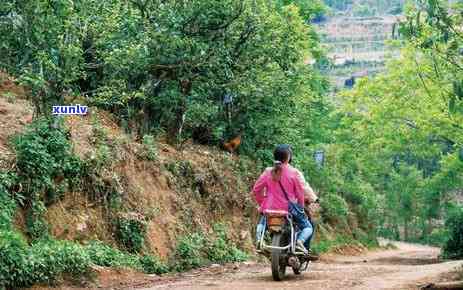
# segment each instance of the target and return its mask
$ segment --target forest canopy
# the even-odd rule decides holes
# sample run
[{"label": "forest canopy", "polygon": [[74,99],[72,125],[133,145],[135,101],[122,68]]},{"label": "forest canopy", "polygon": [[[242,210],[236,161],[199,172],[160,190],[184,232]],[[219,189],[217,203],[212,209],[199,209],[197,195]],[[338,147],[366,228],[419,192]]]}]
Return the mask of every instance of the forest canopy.
[{"label": "forest canopy", "polygon": [[48,113],[51,104],[62,103],[67,99],[84,97],[86,102],[106,109],[116,114],[128,129],[138,131],[141,135],[160,130],[167,132],[170,138],[180,141],[192,137],[201,143],[217,143],[242,133],[253,136],[246,144],[248,151],[272,144],[264,136],[282,136],[290,134],[283,130],[288,119],[278,119],[283,115],[292,115],[297,109],[316,100],[326,87],[318,73],[303,63],[308,59],[320,57],[319,41],[307,20],[324,8],[319,2],[285,1],[160,1],[155,0],[123,1],[62,0],[58,1],[4,1],[0,4],[1,60],[0,68],[16,76],[31,89],[33,100],[39,113]]}]

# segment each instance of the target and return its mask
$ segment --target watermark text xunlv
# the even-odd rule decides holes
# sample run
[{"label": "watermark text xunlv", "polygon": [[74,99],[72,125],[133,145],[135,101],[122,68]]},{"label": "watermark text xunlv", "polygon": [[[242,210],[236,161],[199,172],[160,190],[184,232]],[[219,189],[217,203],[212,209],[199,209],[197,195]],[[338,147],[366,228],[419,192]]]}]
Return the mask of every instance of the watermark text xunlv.
[{"label": "watermark text xunlv", "polygon": [[63,106],[53,106],[53,109],[52,114],[55,115],[86,115],[88,112],[88,107],[86,106],[82,106],[78,104],[77,105]]}]

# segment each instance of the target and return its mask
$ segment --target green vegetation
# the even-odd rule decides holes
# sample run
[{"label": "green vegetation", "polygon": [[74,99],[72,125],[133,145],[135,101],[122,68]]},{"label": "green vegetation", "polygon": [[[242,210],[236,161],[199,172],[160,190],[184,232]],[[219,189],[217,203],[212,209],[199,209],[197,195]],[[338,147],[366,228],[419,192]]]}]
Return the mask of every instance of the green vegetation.
[{"label": "green vegetation", "polygon": [[61,279],[66,275],[70,276],[76,280],[89,275],[91,270],[91,265],[96,265],[120,268],[121,267],[130,267],[148,273],[161,274],[167,272],[168,268],[155,257],[148,255],[142,256],[130,255],[98,242],[93,242],[83,246],[69,241],[43,240],[37,242],[29,246],[21,235],[16,232],[10,231],[0,231],[0,287],[14,288],[21,287],[27,287],[37,283],[44,283],[53,284]]},{"label": "green vegetation", "polygon": [[146,233],[146,222],[138,216],[136,217],[118,217],[116,224],[116,238],[128,251],[133,252],[140,252],[144,244],[144,237]]},{"label": "green vegetation", "polygon": [[175,268],[179,271],[184,270],[188,270],[194,268],[200,267],[206,263],[204,256],[202,252],[203,248],[203,245],[205,245],[205,238],[202,234],[198,233],[191,233],[193,234],[186,235],[180,238],[178,242],[175,255],[178,260],[177,264]]},{"label": "green vegetation", "polygon": [[[460,83],[461,71],[461,51],[457,48],[463,41],[454,28],[461,25],[462,17],[448,13],[445,4],[437,1],[422,1],[420,6],[408,8],[406,19],[401,25],[400,30],[405,41],[400,58],[389,61],[386,72],[370,80],[362,79],[353,90],[343,93],[342,105],[340,110],[341,126],[337,131],[339,137],[338,141],[345,140],[345,150],[352,159],[351,163],[355,172],[355,177],[369,183],[379,199],[378,208],[380,213],[378,217],[380,234],[391,238],[427,242],[456,244],[460,238],[452,231],[455,224],[461,226],[461,222],[453,216],[455,197],[462,186],[461,170],[463,163],[461,154],[462,138],[460,125],[462,120]],[[439,225],[440,221],[451,218],[446,230]],[[448,249],[458,255],[450,244]],[[453,9],[463,9],[458,3]]]},{"label": "green vegetation", "polygon": [[[27,211],[26,220],[27,232],[32,239],[38,239],[47,236],[48,230],[47,226],[43,220],[47,205],[54,203],[65,191],[72,190],[76,183],[79,179],[82,166],[80,160],[72,154],[70,144],[67,138],[67,133],[59,122],[51,122],[45,119],[40,119],[30,125],[24,134],[18,135],[13,141],[13,146],[16,152],[16,167],[17,171],[14,175],[14,184],[20,184],[20,190],[16,192],[14,197],[23,208]],[[13,184],[8,185],[12,188]]]},{"label": "green vegetation", "polygon": [[[241,193],[247,192],[252,181],[248,172],[258,170],[271,163],[274,144],[292,143],[295,154],[294,163],[321,195],[322,214],[321,224],[336,232],[335,238],[323,240],[314,247],[319,253],[337,245],[358,243],[374,246],[378,236],[443,245],[445,256],[455,259],[462,256],[462,210],[457,198],[463,187],[463,104],[462,13],[449,13],[445,3],[435,0],[422,1],[406,8],[406,17],[399,29],[404,44],[400,57],[388,61],[386,71],[373,78],[359,80],[353,89],[328,98],[328,81],[316,70],[324,60],[324,53],[310,21],[325,11],[319,1],[204,0],[190,1],[92,1],[25,1],[9,0],[0,2],[0,69],[17,78],[29,90],[38,118],[10,143],[17,156],[9,171],[0,172],[0,282],[0,287],[21,287],[39,283],[54,283],[67,275],[78,277],[88,274],[92,266],[129,267],[151,273],[163,273],[169,270],[183,271],[212,263],[242,261],[248,256],[232,241],[225,226],[217,225],[207,234],[195,222],[190,204],[199,203],[218,216],[231,207],[250,220],[251,203]],[[241,162],[223,159],[227,169],[222,176],[210,161],[201,172],[188,160],[170,160],[161,165],[173,174],[169,186],[180,192],[175,203],[188,230],[178,240],[170,264],[166,265],[148,251],[146,246],[147,221],[140,211],[131,216],[137,201],[127,200],[124,183],[111,167],[124,157],[117,150],[118,143],[94,115],[90,140],[95,149],[90,156],[79,158],[74,154],[69,133],[59,118],[50,117],[51,105],[71,103],[77,101],[111,112],[116,121],[142,143],[137,153],[144,164],[157,165],[160,161],[155,141],[160,134],[179,149],[191,139],[199,143],[216,146],[239,135]],[[110,227],[120,249],[95,241],[91,243],[54,240],[45,219],[48,208],[71,192],[80,192],[103,209],[104,220]],[[359,15],[374,15],[372,1],[360,1],[351,9]],[[25,229],[18,230],[13,224],[18,213],[25,213]],[[231,192],[229,174],[236,174],[240,192]],[[313,154],[321,149],[324,153],[323,165],[315,165]],[[338,1],[328,1],[333,8],[344,9]],[[462,12],[463,5],[456,3],[451,11]],[[387,7],[389,1],[375,1]],[[313,59],[317,65],[306,65]]]},{"label": "green vegetation", "polygon": [[444,252],[444,256],[448,258],[463,258],[463,226],[462,228],[463,221],[463,208],[457,208],[453,209],[447,218],[446,223],[446,227],[449,231],[448,238],[443,247]]},{"label": "green vegetation", "polygon": [[157,150],[154,137],[151,135],[144,135],[143,138],[142,142],[143,146],[143,151],[141,155],[141,157],[147,160],[151,161],[155,161],[157,158]]},{"label": "green vegetation", "polygon": [[321,203],[321,207],[323,210],[323,217],[328,220],[335,222],[340,220],[344,220],[347,216],[348,212],[348,206],[345,200],[341,196],[333,194],[327,194],[323,199]]},{"label": "green vegetation", "polygon": [[151,255],[138,255],[128,254],[98,241],[92,241],[83,247],[91,258],[92,262],[96,265],[119,268],[126,267],[137,269],[150,274],[160,274],[168,272],[168,267],[157,258]]},{"label": "green vegetation", "polygon": [[[45,119],[38,119],[22,134],[17,136],[13,141],[17,154],[17,172],[2,173],[2,182],[0,186],[0,249],[2,254],[0,261],[0,277],[4,278],[0,287],[26,287],[38,283],[54,284],[65,277],[79,279],[89,274],[93,265],[112,267],[128,267],[149,273],[161,274],[171,270],[185,270],[205,265],[212,262],[221,263],[246,260],[247,255],[236,247],[227,236],[226,228],[222,225],[214,225],[214,234],[210,237],[198,232],[181,238],[177,246],[176,258],[170,267],[154,256],[147,254],[144,248],[146,229],[146,221],[142,215],[133,213],[119,214],[114,223],[115,236],[121,247],[129,252],[138,254],[130,254],[97,241],[93,241],[84,245],[69,241],[57,241],[48,234],[48,226],[44,217],[47,211],[46,204],[51,205],[63,195],[49,194],[41,194],[32,189],[42,188],[42,192],[54,192],[60,184],[63,194],[71,188],[87,189],[76,181],[80,176],[87,177],[92,173],[87,172],[88,165],[73,155],[67,136],[68,132],[59,124],[55,127]],[[26,233],[33,242],[29,243],[12,225],[17,203],[26,209]],[[172,167],[173,172],[185,178],[192,177],[191,163],[183,162]],[[100,146],[105,144],[106,135],[100,127],[96,126],[94,137]],[[121,205],[110,198],[111,210],[124,211]],[[10,195],[9,191],[16,187],[19,182],[23,182],[21,186],[28,185],[24,190],[15,191],[15,195]],[[74,172],[65,171],[70,161],[78,165],[72,168]],[[96,157],[99,168],[106,166],[107,162],[101,162],[101,157]],[[44,173],[38,177],[34,170]],[[27,177],[24,172],[30,173]]]},{"label": "green vegetation", "polygon": [[[65,102],[65,95],[86,95],[89,102],[116,114],[122,124],[133,123],[132,129],[141,135],[165,131],[174,142],[192,137],[213,144],[242,132],[254,136],[241,148],[249,153],[255,152],[254,147],[271,147],[275,141],[267,140],[269,135],[284,136],[278,121],[268,122],[269,118],[294,113],[294,104],[303,91],[311,91],[310,96],[303,97],[309,103],[320,91],[323,85],[312,81],[317,78],[317,72],[303,65],[304,58],[311,54],[316,58],[320,52],[316,36],[306,21],[323,9],[319,1],[217,1],[203,0],[185,3],[176,0],[163,3],[157,0],[121,2],[84,0],[49,2],[8,0],[0,4],[0,27],[1,43],[0,52],[3,57],[0,68],[18,77],[31,88],[32,98],[39,113],[50,114],[50,105]],[[233,103],[225,109],[222,102],[226,95],[233,95]]]},{"label": "green vegetation", "polygon": [[317,254],[322,254],[337,248],[337,247],[354,246],[368,246],[372,244],[363,244],[356,240],[351,237],[342,235],[338,235],[333,239],[323,239],[319,241],[321,242],[315,243],[311,246],[311,250],[312,250]]},{"label": "green vegetation", "polygon": [[233,243],[227,236],[227,228],[222,224],[215,224],[213,229],[215,236],[207,249],[207,256],[209,261],[219,263],[225,263],[230,262],[243,261],[248,258],[247,254],[237,248]]},{"label": "green vegetation", "polygon": [[173,268],[178,271],[183,271],[188,270],[206,265],[210,263],[222,263],[242,261],[247,259],[247,254],[237,248],[228,237],[226,231],[226,227],[221,224],[214,224],[213,235],[210,236],[204,233],[200,232],[191,233],[181,237],[178,242],[174,257],[174,264]]},{"label": "green vegetation", "polygon": [[[13,145],[17,153],[16,172],[1,173],[0,196],[0,287],[27,287],[37,283],[53,284],[65,277],[79,279],[89,274],[93,265],[117,267],[130,267],[148,273],[160,274],[167,272],[167,266],[151,255],[134,255],[123,252],[100,242],[92,242],[87,245],[81,245],[75,242],[54,240],[48,233],[48,225],[45,220],[47,209],[46,205],[50,205],[57,201],[64,193],[77,188],[83,189],[78,181],[81,176],[85,176],[86,167],[83,162],[73,154],[67,132],[61,124],[55,124],[45,119],[38,119],[25,132],[14,138]],[[124,248],[132,252],[140,252],[143,244],[146,229],[144,223],[136,219],[120,218],[117,223],[116,234]],[[12,225],[18,204],[26,210],[26,234],[33,243],[29,243]],[[12,196],[13,188],[20,188]]]},{"label": "green vegetation", "polygon": [[11,230],[11,224],[17,208],[14,200],[9,194],[6,188],[7,184],[2,184],[8,180],[8,176],[4,173],[0,173],[0,175],[2,182],[0,182],[0,230]]}]

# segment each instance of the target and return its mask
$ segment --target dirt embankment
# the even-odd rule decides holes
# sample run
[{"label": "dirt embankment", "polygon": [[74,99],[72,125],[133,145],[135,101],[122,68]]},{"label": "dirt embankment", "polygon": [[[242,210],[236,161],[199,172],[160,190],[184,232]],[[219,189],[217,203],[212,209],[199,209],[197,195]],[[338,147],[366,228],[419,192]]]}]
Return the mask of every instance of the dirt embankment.
[{"label": "dirt embankment", "polygon": [[[97,239],[118,247],[114,235],[113,220],[116,214],[122,214],[130,216],[140,216],[147,221],[146,250],[166,260],[172,252],[178,239],[183,233],[194,231],[210,232],[214,224],[220,222],[226,224],[230,230],[230,235],[240,246],[250,249],[252,245],[249,232],[253,220],[249,190],[250,183],[256,174],[253,164],[217,149],[186,143],[181,150],[164,142],[161,136],[154,143],[152,149],[156,154],[155,158],[145,158],[147,149],[138,138],[127,133],[118,125],[112,114],[89,107],[89,114],[85,116],[65,116],[65,122],[70,131],[70,139],[73,145],[74,153],[89,164],[106,163],[96,172],[91,172],[93,183],[85,186],[85,190],[74,192],[65,192],[60,200],[48,207],[46,216],[53,236],[59,239],[75,240],[83,242]],[[33,107],[26,99],[27,91],[16,83],[14,79],[0,72],[0,170],[10,170],[14,164],[15,153],[10,144],[11,137],[23,131],[32,120]],[[24,219],[19,211],[16,224],[19,229],[24,228]],[[115,194],[118,205],[108,203],[108,194]]]},{"label": "dirt embankment", "polygon": [[15,85],[14,79],[5,74],[0,71],[0,169],[7,169],[11,167],[13,158],[14,160],[14,154],[9,145],[9,138],[16,133],[21,132],[26,124],[32,120],[32,108],[29,103],[25,100],[26,94],[25,90],[19,86]]}]

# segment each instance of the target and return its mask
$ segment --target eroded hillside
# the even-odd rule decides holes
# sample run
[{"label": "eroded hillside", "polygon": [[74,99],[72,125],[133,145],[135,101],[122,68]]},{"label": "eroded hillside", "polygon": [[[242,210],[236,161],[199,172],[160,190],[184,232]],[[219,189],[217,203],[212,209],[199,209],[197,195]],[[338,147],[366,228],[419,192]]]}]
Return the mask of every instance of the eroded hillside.
[{"label": "eroded hillside", "polygon": [[[114,199],[119,199],[122,215],[128,218],[142,219],[148,221],[146,241],[148,248],[165,259],[175,246],[178,235],[198,228],[206,232],[210,231],[213,224],[223,222],[229,225],[231,235],[244,247],[249,249],[250,245],[249,227],[251,220],[251,205],[248,193],[250,184],[256,173],[256,167],[249,162],[213,148],[185,143],[181,149],[169,145],[161,140],[149,145],[134,141],[129,134],[124,133],[112,119],[110,114],[92,109],[90,115],[83,117],[67,117],[65,123],[69,131],[74,153],[82,159],[95,164],[90,166],[101,168],[96,172],[92,172],[89,177],[93,184],[84,185],[85,190],[78,192],[67,192],[55,203],[49,206],[46,217],[54,238],[85,241],[95,239],[116,244],[111,222],[114,217],[110,205],[106,204]],[[3,169],[14,166],[14,152],[9,143],[12,136],[21,132],[31,119],[31,107],[26,100],[19,98],[24,96],[24,92],[10,85],[11,79],[5,78],[1,87],[2,96],[0,100],[0,146]],[[23,224],[19,215],[17,224]]]}]

